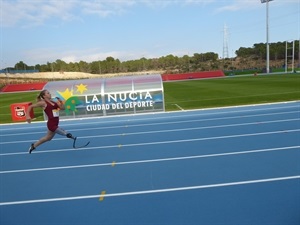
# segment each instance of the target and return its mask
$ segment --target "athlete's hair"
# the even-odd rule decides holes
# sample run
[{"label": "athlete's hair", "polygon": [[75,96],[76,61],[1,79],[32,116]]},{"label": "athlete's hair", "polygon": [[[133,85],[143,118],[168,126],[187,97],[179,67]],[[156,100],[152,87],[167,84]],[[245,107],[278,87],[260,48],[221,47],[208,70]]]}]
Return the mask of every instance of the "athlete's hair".
[{"label": "athlete's hair", "polygon": [[40,101],[44,99],[45,94],[47,90],[45,89],[46,90],[42,90],[37,97],[37,101]]}]

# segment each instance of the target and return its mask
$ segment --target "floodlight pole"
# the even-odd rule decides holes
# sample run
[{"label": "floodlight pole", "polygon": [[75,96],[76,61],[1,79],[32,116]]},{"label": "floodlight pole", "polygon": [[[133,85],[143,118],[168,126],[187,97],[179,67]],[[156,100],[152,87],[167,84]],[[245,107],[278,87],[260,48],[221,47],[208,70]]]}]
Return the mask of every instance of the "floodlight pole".
[{"label": "floodlight pole", "polygon": [[270,62],[269,57],[269,1],[273,1],[271,0],[261,0],[261,3],[266,3],[266,73],[269,73],[270,69],[269,68],[269,60]]},{"label": "floodlight pole", "polygon": [[268,75],[269,71],[269,0],[267,0],[266,5],[266,43],[267,47],[266,48],[267,52],[266,55],[267,53],[266,59],[267,63],[266,61],[267,65],[266,63],[266,71]]}]

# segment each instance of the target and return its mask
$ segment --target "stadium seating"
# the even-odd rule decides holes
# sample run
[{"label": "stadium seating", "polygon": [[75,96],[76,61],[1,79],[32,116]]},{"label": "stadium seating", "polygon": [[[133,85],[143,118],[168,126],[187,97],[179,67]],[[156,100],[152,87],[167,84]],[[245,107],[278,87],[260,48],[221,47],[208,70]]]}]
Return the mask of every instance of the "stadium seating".
[{"label": "stadium seating", "polygon": [[224,72],[221,70],[215,70],[217,71],[213,71],[195,72],[190,73],[172,74],[162,74],[162,80],[165,81],[181,80],[192,79],[209,78],[221,77],[225,76]]},{"label": "stadium seating", "polygon": [[38,90],[42,90],[44,86],[45,86],[47,82],[41,82],[37,83],[33,83],[17,84],[11,84],[4,86],[1,90],[1,92],[10,92],[23,91]]}]

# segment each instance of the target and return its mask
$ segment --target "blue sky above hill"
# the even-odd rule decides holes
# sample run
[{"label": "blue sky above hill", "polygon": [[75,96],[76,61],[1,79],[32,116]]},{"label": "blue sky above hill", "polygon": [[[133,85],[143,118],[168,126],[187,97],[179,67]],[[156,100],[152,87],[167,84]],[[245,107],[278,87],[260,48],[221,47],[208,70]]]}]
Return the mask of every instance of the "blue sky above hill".
[{"label": "blue sky above hill", "polygon": [[[234,56],[234,52],[241,47],[251,47],[256,43],[266,43],[266,4],[262,4],[260,0],[62,0],[0,0],[0,7],[1,13],[0,24],[1,32],[0,37],[1,55],[0,68],[14,66],[17,62],[22,61],[28,65],[44,64],[59,59],[69,62],[76,62],[83,61],[90,62],[104,59],[109,56],[125,61],[143,57],[148,58],[154,58],[172,54],[178,56],[191,55],[195,53],[216,52],[221,58],[223,54],[224,26],[228,26],[228,51],[229,57]],[[275,0],[269,2],[269,42],[300,40],[300,0]]]}]

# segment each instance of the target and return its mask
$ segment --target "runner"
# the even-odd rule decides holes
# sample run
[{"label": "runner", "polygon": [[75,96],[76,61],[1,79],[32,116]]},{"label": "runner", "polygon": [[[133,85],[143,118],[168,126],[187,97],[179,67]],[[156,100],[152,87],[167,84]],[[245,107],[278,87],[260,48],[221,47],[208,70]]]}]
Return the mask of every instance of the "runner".
[{"label": "runner", "polygon": [[38,140],[37,142],[31,144],[29,151],[30,155],[33,150],[34,150],[40,145],[48,141],[52,140],[52,139],[55,135],[56,134],[62,135],[74,140],[74,145],[72,146],[75,146],[76,137],[73,137],[72,134],[67,132],[58,126],[59,124],[59,111],[60,109],[64,109],[64,103],[58,98],[57,97],[57,102],[55,102],[51,99],[51,95],[49,91],[48,90],[45,90],[41,91],[37,98],[37,103],[30,105],[27,110],[26,117],[26,122],[31,123],[30,111],[34,108],[39,108],[37,107],[43,108],[44,111],[47,116],[48,119],[47,124],[48,131],[46,135]]}]

